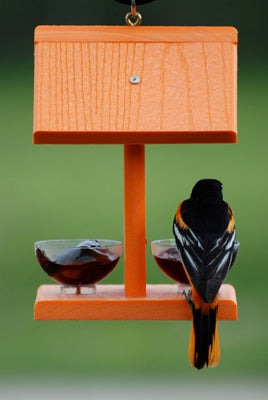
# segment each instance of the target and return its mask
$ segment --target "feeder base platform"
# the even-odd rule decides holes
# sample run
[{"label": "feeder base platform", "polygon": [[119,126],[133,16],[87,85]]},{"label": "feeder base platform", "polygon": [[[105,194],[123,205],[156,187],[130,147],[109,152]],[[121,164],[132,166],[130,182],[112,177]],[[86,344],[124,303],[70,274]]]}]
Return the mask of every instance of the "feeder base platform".
[{"label": "feeder base platform", "polygon": [[[191,320],[191,314],[190,307],[182,292],[178,292],[178,285],[170,284],[156,285],[150,284],[146,286],[146,297],[126,297],[124,285],[96,285],[96,293],[91,295],[81,294],[61,294],[60,289],[60,285],[41,285],[38,290],[34,310],[34,319],[37,320]],[[219,320],[237,320],[237,305],[235,289],[230,284],[223,284],[220,289],[219,294],[219,303],[218,314]],[[188,285],[182,285],[182,290],[187,290]]]}]

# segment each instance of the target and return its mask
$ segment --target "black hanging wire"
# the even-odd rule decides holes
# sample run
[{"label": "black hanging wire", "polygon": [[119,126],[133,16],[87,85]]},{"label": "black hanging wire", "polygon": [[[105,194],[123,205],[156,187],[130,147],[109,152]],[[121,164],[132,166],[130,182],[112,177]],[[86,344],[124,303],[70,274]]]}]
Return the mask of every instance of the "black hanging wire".
[{"label": "black hanging wire", "polygon": [[[153,1],[155,0],[137,0],[135,1],[136,5],[141,5],[152,2]],[[131,2],[131,0],[114,0],[116,1],[123,4],[129,5]]]},{"label": "black hanging wire", "polygon": [[140,25],[142,21],[142,17],[140,13],[136,11],[136,6],[138,5],[142,5],[151,2],[155,0],[116,0],[116,1],[124,4],[131,5],[131,11],[126,14],[125,19],[126,24],[130,26],[136,26]]}]

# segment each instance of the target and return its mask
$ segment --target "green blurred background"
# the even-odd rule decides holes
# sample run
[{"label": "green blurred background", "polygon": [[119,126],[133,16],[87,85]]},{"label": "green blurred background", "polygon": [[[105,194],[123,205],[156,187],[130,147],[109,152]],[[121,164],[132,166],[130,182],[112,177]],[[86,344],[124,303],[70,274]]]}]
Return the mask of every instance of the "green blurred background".
[{"label": "green blurred background", "polygon": [[[228,383],[240,379],[246,382],[267,378],[268,367],[267,340],[268,321],[267,316],[267,215],[266,208],[267,186],[268,66],[267,47],[267,1],[225,0],[220,2],[191,0],[185,3],[171,0],[159,0],[138,8],[143,15],[145,25],[234,25],[239,31],[238,121],[238,145],[152,145],[146,147],[146,177],[147,239],[149,244],[153,240],[172,236],[171,225],[178,203],[189,196],[192,186],[200,178],[213,176],[224,183],[224,198],[233,206],[237,227],[237,239],[242,243],[237,263],[226,279],[237,289],[239,316],[238,322],[220,322],[221,362],[218,368],[197,372],[189,365],[187,351],[191,322],[33,322],[33,307],[38,285],[52,282],[41,269],[34,256],[33,242],[45,239],[88,237],[123,240],[123,146],[32,146],[33,73],[33,29],[38,24],[121,25],[128,7],[111,0],[94,1],[46,0],[12,0],[5,3],[1,1],[0,51],[0,121],[1,221],[0,380],[66,377],[90,379],[137,379],[135,377],[173,379],[177,382],[196,381],[210,382],[211,378]],[[166,283],[170,282],[158,269],[147,246],[147,282],[152,283]],[[104,283],[123,283],[123,260]]]}]

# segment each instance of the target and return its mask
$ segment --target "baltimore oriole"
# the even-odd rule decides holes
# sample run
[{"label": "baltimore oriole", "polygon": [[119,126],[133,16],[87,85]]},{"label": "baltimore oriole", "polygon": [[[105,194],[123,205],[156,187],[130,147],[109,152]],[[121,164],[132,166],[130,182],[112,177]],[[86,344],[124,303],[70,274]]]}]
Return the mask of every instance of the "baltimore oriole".
[{"label": "baltimore oriole", "polygon": [[198,369],[208,366],[215,367],[219,363],[220,354],[217,319],[218,303],[218,292],[221,285],[237,256],[240,244],[235,240],[235,224],[232,209],[223,199],[221,182],[214,179],[202,179],[196,183],[192,190],[190,198],[180,203],[173,222],[173,230],[177,246],[180,252],[184,268],[191,285],[191,295],[185,293],[186,298],[190,305],[193,317],[189,347],[189,355],[190,363]]}]

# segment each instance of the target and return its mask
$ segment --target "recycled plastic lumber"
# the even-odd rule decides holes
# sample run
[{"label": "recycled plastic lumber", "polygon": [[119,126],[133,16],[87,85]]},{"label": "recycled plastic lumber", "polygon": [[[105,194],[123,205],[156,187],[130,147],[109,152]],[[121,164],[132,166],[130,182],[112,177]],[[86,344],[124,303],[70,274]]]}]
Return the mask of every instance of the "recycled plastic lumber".
[{"label": "recycled plastic lumber", "polygon": [[145,196],[145,145],[124,145],[124,247],[125,267],[124,269],[125,295],[129,297],[134,296],[141,297],[146,295],[146,236],[145,205],[146,201]]},{"label": "recycled plastic lumber", "polygon": [[[147,293],[146,297],[124,297],[124,285],[97,285],[96,290],[96,294],[89,295],[81,294],[72,294],[74,295],[60,294],[60,285],[43,285],[39,287],[34,308],[34,316],[35,320],[191,320],[191,314],[190,307],[183,294],[177,292],[177,285],[147,285]],[[219,301],[218,316],[220,320],[237,320],[237,304],[235,290],[230,284],[223,284],[220,289],[219,296]]]},{"label": "recycled plastic lumber", "polygon": [[[35,319],[146,319],[190,319],[189,306],[184,297],[176,292],[176,285],[146,285],[145,244],[145,211],[144,144],[164,143],[229,143],[237,141],[236,114],[237,48],[237,31],[230,27],[183,27],[41,26],[35,30],[34,138],[34,144],[124,144],[125,192],[125,285],[97,285],[97,295],[86,297],[77,295],[63,298],[57,285],[41,286],[38,292],[35,308]],[[237,308],[234,288],[222,285],[218,316],[222,319],[237,319]],[[135,74],[141,78],[138,84],[130,83],[130,77]]]},{"label": "recycled plastic lumber", "polygon": [[[237,31],[231,27],[139,27],[117,26],[40,26],[35,29],[35,76],[34,99],[34,144],[131,144],[176,143],[229,143],[237,141],[237,113],[236,108],[237,86]],[[140,84],[131,84],[130,77],[134,74],[141,78]]]}]

